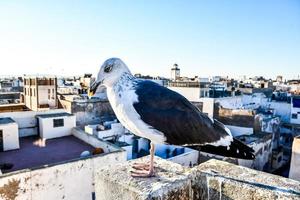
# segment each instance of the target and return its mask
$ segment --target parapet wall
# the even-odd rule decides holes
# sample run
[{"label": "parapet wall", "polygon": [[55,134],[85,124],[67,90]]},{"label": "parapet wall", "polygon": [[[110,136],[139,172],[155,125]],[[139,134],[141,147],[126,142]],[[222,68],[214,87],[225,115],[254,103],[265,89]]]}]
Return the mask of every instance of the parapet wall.
[{"label": "parapet wall", "polygon": [[148,161],[149,157],[145,157],[141,159],[111,166],[102,169],[98,171],[95,177],[95,191],[97,200],[125,200],[129,199],[144,200],[176,200],[220,199],[228,200],[233,199],[245,200],[252,199],[300,199],[300,183],[296,181],[254,170],[232,164],[222,161],[212,159],[193,168],[186,168],[180,165],[156,157],[156,176],[151,178],[134,178],[130,176],[131,167],[134,162],[144,162]]},{"label": "parapet wall", "polygon": [[227,125],[237,126],[246,127],[250,127],[252,128],[254,124],[254,118],[255,114],[252,110],[244,109],[232,109],[224,108],[220,107],[218,103],[217,102],[214,106],[214,118]]},{"label": "parapet wall", "polygon": [[60,199],[71,200],[79,200],[92,199],[94,188],[94,175],[98,168],[110,164],[122,162],[126,161],[126,152],[122,151],[117,151],[115,152],[81,159],[77,159],[63,163],[42,166],[34,169],[27,169],[23,170],[0,175],[0,200],[56,200]]}]

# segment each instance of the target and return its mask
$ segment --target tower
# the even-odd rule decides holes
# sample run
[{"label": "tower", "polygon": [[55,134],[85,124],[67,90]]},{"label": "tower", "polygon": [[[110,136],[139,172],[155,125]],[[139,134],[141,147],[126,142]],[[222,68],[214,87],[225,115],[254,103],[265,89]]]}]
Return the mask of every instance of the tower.
[{"label": "tower", "polygon": [[175,63],[171,69],[171,80],[174,80],[175,81],[179,79],[180,77],[180,69],[178,68],[178,64]]}]

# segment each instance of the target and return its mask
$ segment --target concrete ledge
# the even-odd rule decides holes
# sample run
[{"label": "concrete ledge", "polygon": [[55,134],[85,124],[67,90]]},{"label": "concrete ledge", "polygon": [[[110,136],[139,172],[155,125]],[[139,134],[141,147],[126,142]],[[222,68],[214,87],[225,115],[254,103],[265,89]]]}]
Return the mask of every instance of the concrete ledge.
[{"label": "concrete ledge", "polygon": [[131,167],[134,162],[145,162],[149,161],[149,156],[137,160],[129,161],[124,164],[119,164],[101,169],[97,173],[95,177],[96,183],[95,181],[96,200],[117,200],[134,199],[138,200],[151,199],[189,199],[190,195],[191,195],[190,188],[189,170],[178,164],[156,157],[155,158],[157,176],[152,178],[132,178],[130,172],[132,169]]},{"label": "concrete ledge", "polygon": [[191,176],[192,180],[193,193],[195,199],[260,199],[300,199],[300,182],[274,175],[239,166],[225,162],[212,159],[193,168]]},{"label": "concrete ledge", "polygon": [[188,199],[192,200],[201,199],[242,199],[300,199],[300,182],[295,181],[277,176],[238,166],[221,161],[215,160],[211,160],[191,169],[157,157],[155,157],[157,176],[152,178],[132,178],[130,174],[131,167],[134,162],[144,162],[149,160],[149,156],[136,160],[103,168],[98,171],[95,176],[95,191],[97,200],[127,200],[131,199],[142,200],[171,200],[175,199],[184,200]]}]

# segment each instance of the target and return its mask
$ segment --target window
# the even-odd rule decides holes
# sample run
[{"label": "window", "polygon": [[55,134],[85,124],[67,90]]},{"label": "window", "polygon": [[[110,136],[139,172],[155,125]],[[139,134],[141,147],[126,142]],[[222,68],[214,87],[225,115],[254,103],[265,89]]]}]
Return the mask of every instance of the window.
[{"label": "window", "polygon": [[27,95],[27,88],[24,88],[25,96]]},{"label": "window", "polygon": [[50,101],[50,97],[51,91],[52,90],[48,89],[48,98]]},{"label": "window", "polygon": [[55,91],[56,90],[52,89],[52,99],[55,99]]},{"label": "window", "polygon": [[297,113],[293,114],[292,115],[292,119],[297,119]]},{"label": "window", "polygon": [[53,125],[54,129],[56,127],[63,127],[64,125],[64,119],[53,119]]}]

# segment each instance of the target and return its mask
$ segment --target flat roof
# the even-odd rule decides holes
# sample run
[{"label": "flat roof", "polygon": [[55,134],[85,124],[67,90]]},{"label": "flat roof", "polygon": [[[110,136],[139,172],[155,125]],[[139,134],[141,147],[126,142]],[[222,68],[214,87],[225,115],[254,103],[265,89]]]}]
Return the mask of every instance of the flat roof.
[{"label": "flat roof", "polygon": [[46,114],[36,115],[36,117],[45,118],[51,118],[62,117],[69,116],[73,116],[75,115],[68,113],[65,112],[61,113],[56,113]]},{"label": "flat roof", "polygon": [[271,139],[272,137],[272,133],[261,132],[259,133],[254,133],[250,135],[241,135],[234,138],[236,138],[246,143],[247,144],[251,144],[249,143],[255,142],[264,138],[267,139]]},{"label": "flat roof", "polygon": [[15,122],[12,118],[8,117],[0,117],[0,125],[3,124],[15,123]]},{"label": "flat roof", "polygon": [[12,150],[3,152],[0,152],[0,164],[12,164],[13,166],[11,169],[7,170],[2,169],[2,173],[6,173],[14,171],[19,170],[38,167],[45,165],[53,164],[74,159],[80,158],[80,154],[84,151],[88,151],[92,152],[94,149],[94,147],[73,136],[68,136],[46,140],[44,147],[40,138],[36,136],[32,137],[28,137],[20,138],[20,149],[16,150]]}]

